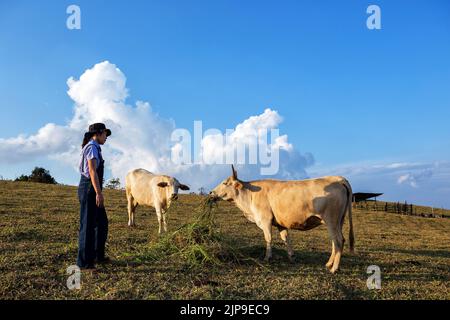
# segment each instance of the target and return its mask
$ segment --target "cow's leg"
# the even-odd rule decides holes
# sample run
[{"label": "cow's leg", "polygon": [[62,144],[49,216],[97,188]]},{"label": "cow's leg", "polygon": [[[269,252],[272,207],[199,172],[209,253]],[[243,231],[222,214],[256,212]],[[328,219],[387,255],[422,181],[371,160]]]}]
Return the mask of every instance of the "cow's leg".
[{"label": "cow's leg", "polygon": [[136,226],[135,219],[135,212],[138,205],[134,199],[132,205],[131,216],[132,226],[134,227]]},{"label": "cow's leg", "polygon": [[335,273],[338,269],[339,268],[340,260],[342,254],[344,242],[344,238],[342,232],[343,231],[339,228],[336,233],[337,235],[335,243],[335,255],[333,265],[330,270],[331,273]]},{"label": "cow's leg", "polygon": [[342,232],[342,228],[344,223],[345,211],[343,211],[339,217],[330,213],[326,216],[325,222],[326,222],[332,243],[333,248],[332,249],[332,253],[329,260],[326,265],[329,269],[331,273],[335,273],[339,269],[340,261],[343,250],[345,240]]},{"label": "cow's leg", "polygon": [[163,216],[161,207],[158,206],[155,208],[158,220],[159,229],[158,230],[158,234],[161,235],[162,225],[162,216]]},{"label": "cow's leg", "polygon": [[165,211],[162,211],[162,215],[163,227],[164,232],[167,232],[166,214],[167,210],[163,210]]},{"label": "cow's leg", "polygon": [[331,269],[332,266],[334,261],[335,255],[335,245],[333,240],[331,241],[332,245],[332,252],[330,257],[327,263],[326,262],[326,267],[329,269]]},{"label": "cow's leg", "polygon": [[330,271],[331,273],[335,273],[338,269],[343,248],[343,244],[344,240],[343,237],[342,232],[339,224],[329,224],[327,225],[332,244],[332,252],[330,257],[326,265],[326,266]]},{"label": "cow's leg", "polygon": [[268,262],[272,257],[272,252],[271,243],[272,239],[271,230],[272,224],[270,220],[268,223],[265,223],[261,225],[261,229],[262,229],[264,233],[264,237],[266,242],[266,251],[264,261]]},{"label": "cow's leg", "polygon": [[134,202],[134,199],[131,193],[127,192],[127,196],[128,206],[127,205],[128,213],[128,218],[129,216],[128,225],[130,227],[135,225],[134,220],[134,213],[136,206]]},{"label": "cow's leg", "polygon": [[129,200],[128,203],[128,226],[130,227],[132,226],[131,217],[131,205]]},{"label": "cow's leg", "polygon": [[288,235],[288,229],[280,227],[278,227],[280,234],[280,236],[282,240],[285,244],[287,248],[288,258],[290,262],[293,262],[293,255],[294,253],[291,246],[290,239]]}]

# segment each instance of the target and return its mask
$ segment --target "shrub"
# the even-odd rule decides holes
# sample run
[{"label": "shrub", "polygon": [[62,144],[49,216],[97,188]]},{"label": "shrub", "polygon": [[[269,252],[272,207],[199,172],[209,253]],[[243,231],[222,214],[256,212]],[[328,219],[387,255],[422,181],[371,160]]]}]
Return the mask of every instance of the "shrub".
[{"label": "shrub", "polygon": [[29,176],[23,175],[19,176],[21,177],[15,179],[15,181],[27,181],[40,183],[53,184],[57,184],[56,180],[51,176],[49,171],[43,168],[39,167],[35,167],[32,172]]}]

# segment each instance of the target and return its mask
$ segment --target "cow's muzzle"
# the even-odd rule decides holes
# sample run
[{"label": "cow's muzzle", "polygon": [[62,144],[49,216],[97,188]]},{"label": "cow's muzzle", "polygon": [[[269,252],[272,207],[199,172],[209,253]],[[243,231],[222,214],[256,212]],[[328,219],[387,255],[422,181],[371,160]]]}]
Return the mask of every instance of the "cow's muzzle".
[{"label": "cow's muzzle", "polygon": [[209,199],[213,201],[217,201],[221,199],[220,198],[215,192],[211,191],[209,194]]}]

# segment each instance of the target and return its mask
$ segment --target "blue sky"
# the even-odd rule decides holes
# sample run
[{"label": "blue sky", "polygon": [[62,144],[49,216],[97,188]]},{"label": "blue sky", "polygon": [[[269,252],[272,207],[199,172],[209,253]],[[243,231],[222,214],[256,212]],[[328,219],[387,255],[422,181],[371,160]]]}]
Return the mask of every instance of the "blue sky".
[{"label": "blue sky", "polygon": [[[67,94],[67,79],[72,76],[78,78],[85,70],[102,61],[108,60],[118,66],[126,76],[130,95],[127,101],[132,105],[137,100],[148,101],[161,117],[174,120],[177,127],[192,129],[194,120],[202,120],[206,127],[226,130],[269,107],[275,110],[285,119],[279,129],[299,151],[313,153],[316,162],[309,173],[334,173],[335,168],[394,163],[414,163],[429,164],[450,161],[450,5],[447,1],[187,1],[15,1],[0,0],[0,138],[9,138],[24,134],[33,134],[50,121],[62,125],[72,119],[74,102]],[[49,167],[59,181],[69,183],[76,181],[77,172],[68,172],[63,164],[42,157],[32,161],[0,163],[0,174],[11,179],[38,164]],[[450,207],[449,186],[430,181],[426,188],[440,188],[444,191],[430,201],[416,196],[421,188],[398,184],[387,199],[416,201]],[[81,7],[82,30],[67,30],[66,25],[66,9],[71,3]],[[382,13],[382,30],[366,29],[366,8],[371,4],[379,5]],[[364,178],[358,189],[370,190],[375,188]],[[391,190],[379,182],[376,190]]]}]

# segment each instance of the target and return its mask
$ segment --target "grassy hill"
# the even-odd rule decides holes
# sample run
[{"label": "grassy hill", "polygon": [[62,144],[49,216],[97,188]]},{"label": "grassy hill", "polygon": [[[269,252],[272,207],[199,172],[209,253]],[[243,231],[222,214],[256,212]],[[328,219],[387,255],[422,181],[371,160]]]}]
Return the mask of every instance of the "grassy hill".
[{"label": "grassy hill", "polygon": [[[131,229],[127,227],[126,199],[123,191],[107,190],[105,199],[110,222],[108,249],[109,256],[114,260],[112,264],[100,266],[96,272],[82,273],[82,289],[71,291],[66,288],[66,268],[76,262],[79,213],[76,187],[4,181],[0,181],[0,299],[250,299],[450,299],[450,219],[425,218],[369,211],[354,210],[354,219],[356,242],[356,254],[349,254],[345,245],[340,274],[331,275],[324,266],[330,254],[330,244],[325,226],[306,232],[292,231],[291,235],[296,258],[294,263],[289,263],[284,247],[274,228],[273,232],[274,240],[273,261],[269,264],[257,263],[252,260],[226,261],[219,267],[190,268],[181,259],[167,259],[156,261],[146,258],[150,245],[158,241],[156,216],[153,209],[144,207],[137,208],[137,228]],[[230,203],[220,202],[215,214],[217,227],[240,255],[261,260],[265,247],[262,231],[245,219],[241,212]],[[169,232],[193,219],[194,212],[203,197],[184,194],[168,213]],[[368,290],[366,286],[368,265],[377,265],[381,268],[382,290]],[[344,233],[348,238],[348,226],[346,221]]]}]

